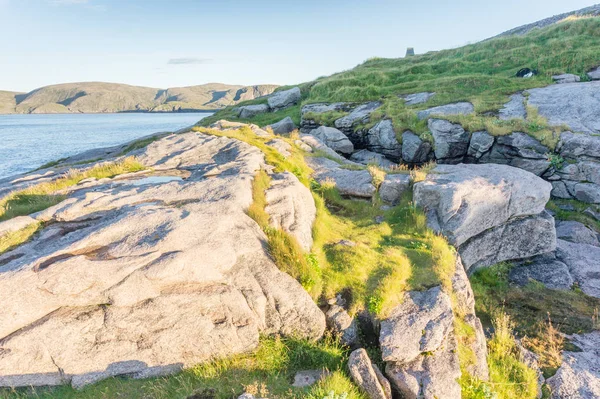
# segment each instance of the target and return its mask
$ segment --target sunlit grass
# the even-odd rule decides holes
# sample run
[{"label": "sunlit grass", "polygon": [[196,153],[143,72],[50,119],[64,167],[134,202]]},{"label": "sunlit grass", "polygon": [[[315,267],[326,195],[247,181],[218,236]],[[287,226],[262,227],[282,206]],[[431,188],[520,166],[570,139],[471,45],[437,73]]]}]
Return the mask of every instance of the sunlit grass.
[{"label": "sunlit grass", "polygon": [[51,181],[38,184],[22,190],[11,193],[0,200],[0,221],[8,220],[14,217],[28,215],[46,209],[63,201],[67,197],[60,191],[77,184],[81,181],[88,178],[110,178],[121,174],[143,170],[146,168],[133,157],[128,157],[119,162],[111,163],[104,163],[83,171],[71,170],[66,173],[61,177]]},{"label": "sunlit grass", "polygon": [[33,223],[23,229],[13,232],[8,233],[0,236],[0,255],[13,249],[29,240],[39,229],[41,225],[40,223]]}]

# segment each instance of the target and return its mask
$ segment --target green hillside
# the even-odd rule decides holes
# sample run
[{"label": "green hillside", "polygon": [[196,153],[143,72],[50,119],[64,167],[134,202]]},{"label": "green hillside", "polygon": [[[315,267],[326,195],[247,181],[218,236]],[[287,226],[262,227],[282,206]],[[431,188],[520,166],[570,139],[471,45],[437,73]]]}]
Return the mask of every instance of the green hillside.
[{"label": "green hillside", "polygon": [[[509,124],[513,121],[501,122],[492,118],[513,93],[532,88],[545,86],[552,83],[552,75],[563,73],[573,73],[581,76],[582,80],[587,80],[586,72],[600,64],[600,18],[581,18],[567,20],[543,29],[536,29],[525,35],[502,37],[454,49],[428,53],[408,58],[391,59],[373,58],[350,70],[302,84],[303,104],[323,102],[363,102],[371,100],[383,100],[384,106],[374,114],[372,124],[385,117],[392,119],[397,131],[408,129],[418,132],[426,131],[426,122],[416,119],[416,111],[434,106],[460,101],[469,101],[474,104],[477,114],[469,123],[484,124],[494,122],[491,130],[503,128],[502,123]],[[253,122],[261,124],[269,124],[289,115],[298,122],[300,115],[300,106],[293,109],[258,116]],[[410,107],[398,96],[426,91],[438,93],[425,104]],[[217,119],[236,119],[235,113],[229,108],[201,122],[206,125]],[[539,70],[539,75],[529,79],[515,78],[516,71],[525,67]],[[512,130],[512,126],[506,126],[507,131]],[[252,103],[263,102],[267,100],[257,100]]]}]

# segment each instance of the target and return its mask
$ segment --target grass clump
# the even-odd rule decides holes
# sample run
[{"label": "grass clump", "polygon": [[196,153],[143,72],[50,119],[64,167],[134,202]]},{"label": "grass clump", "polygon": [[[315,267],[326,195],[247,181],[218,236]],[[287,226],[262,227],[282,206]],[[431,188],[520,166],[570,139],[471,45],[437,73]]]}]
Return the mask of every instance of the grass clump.
[{"label": "grass clump", "polygon": [[26,242],[40,229],[41,225],[40,223],[33,223],[28,226],[20,230],[13,232],[8,233],[0,236],[0,255],[13,249]]},{"label": "grass clump", "polygon": [[41,183],[22,190],[9,194],[0,200],[0,221],[8,220],[14,217],[28,215],[45,209],[61,202],[67,197],[59,192],[77,184],[81,181],[88,178],[111,178],[121,174],[143,170],[146,168],[133,157],[128,157],[119,162],[111,163],[104,163],[83,171],[71,170],[64,174],[64,176],[50,182]]},{"label": "grass clump", "polygon": [[[555,218],[559,220],[570,220],[580,222],[593,230],[597,233],[600,233],[600,221],[584,212],[589,209],[600,214],[600,206],[594,205],[576,200],[571,200],[551,199],[547,205],[547,209],[555,213]],[[570,208],[573,210],[566,210]]]}]

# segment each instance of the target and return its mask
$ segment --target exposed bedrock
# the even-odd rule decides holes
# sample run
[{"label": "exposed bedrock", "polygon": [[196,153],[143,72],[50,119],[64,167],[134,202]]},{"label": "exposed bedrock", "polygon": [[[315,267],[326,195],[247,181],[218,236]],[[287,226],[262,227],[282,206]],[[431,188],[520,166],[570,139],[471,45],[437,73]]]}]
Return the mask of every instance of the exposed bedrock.
[{"label": "exposed bedrock", "polygon": [[[34,216],[48,225],[31,241],[0,257],[0,386],[34,386],[70,383],[76,388],[115,375],[143,377],[168,373],[214,358],[249,351],[257,346],[260,334],[278,333],[315,339],[321,336],[325,328],[325,317],[299,283],[276,267],[266,251],[266,238],[260,228],[245,212],[252,201],[252,181],[256,173],[266,166],[261,150],[240,141],[194,133],[167,136],[139,153],[138,159],[147,166],[165,172],[187,171],[190,176],[183,180],[142,184],[136,179],[109,180],[75,191],[65,201]],[[306,249],[310,246],[309,230],[314,210],[307,187],[302,191],[294,177],[283,174],[275,177],[267,195],[272,222],[296,236]],[[295,212],[281,212],[282,200],[292,207]]]}]

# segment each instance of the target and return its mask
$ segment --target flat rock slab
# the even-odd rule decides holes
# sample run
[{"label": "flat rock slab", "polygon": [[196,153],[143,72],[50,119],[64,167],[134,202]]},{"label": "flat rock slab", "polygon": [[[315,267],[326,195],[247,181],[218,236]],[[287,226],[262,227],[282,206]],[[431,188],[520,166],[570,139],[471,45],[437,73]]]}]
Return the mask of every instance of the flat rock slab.
[{"label": "flat rock slab", "polygon": [[260,334],[278,333],[309,338],[320,338],[325,328],[324,315],[297,281],[278,269],[266,251],[266,236],[245,211],[252,202],[252,181],[257,171],[266,166],[261,150],[237,140],[194,133],[167,136],[149,146],[137,156],[142,163],[157,170],[188,171],[188,178],[136,186],[136,179],[117,179],[76,191],[61,203],[39,214],[38,218],[52,223],[31,241],[0,257],[0,300],[4,304],[0,313],[0,386],[35,386],[68,383],[79,387],[116,375],[143,377],[166,374],[210,359],[249,351],[257,346]]},{"label": "flat rock slab", "polygon": [[499,111],[499,117],[501,120],[520,119],[525,119],[527,115],[525,104],[525,98],[522,94],[518,93],[511,96],[509,102],[505,104],[503,108]]},{"label": "flat rock slab", "polygon": [[592,230],[580,222],[572,221],[560,221],[556,223],[557,238],[575,243],[586,244],[596,246],[600,246],[597,233]]},{"label": "flat rock slab", "polygon": [[557,253],[557,258],[568,266],[570,273],[582,291],[588,295],[600,298],[600,248],[592,245],[574,243],[562,240],[558,240]]},{"label": "flat rock slab", "polygon": [[36,220],[29,216],[19,216],[21,217],[16,217],[5,221],[0,223],[0,237],[10,233],[16,232],[20,230],[24,229],[30,225],[37,222]]},{"label": "flat rock slab", "polygon": [[350,157],[350,160],[364,165],[368,165],[373,164],[383,168],[390,168],[397,167],[397,164],[389,160],[382,154],[363,149],[353,153]]},{"label": "flat rock slab", "polygon": [[417,113],[417,117],[421,120],[426,119],[431,116],[439,116],[462,115],[466,115],[471,114],[475,112],[474,107],[471,103],[467,102],[457,102],[459,103],[454,103],[435,107],[424,110]]},{"label": "flat rock slab", "polygon": [[547,119],[550,124],[554,126],[560,126],[565,125],[572,131],[592,134],[596,134],[600,133],[600,119],[597,118],[600,113],[600,82],[586,82],[584,83],[572,83],[548,86],[549,87],[528,90],[529,95],[528,100],[528,105],[537,107],[539,114]]},{"label": "flat rock slab", "polygon": [[376,189],[372,182],[372,175],[366,170],[344,169],[341,164],[326,158],[315,157],[307,159],[309,165],[314,171],[313,177],[321,184],[330,182],[334,183],[340,194],[353,197],[372,198],[376,191]]},{"label": "flat rock slab", "polygon": [[574,282],[572,277],[566,264],[555,259],[549,259],[545,257],[539,257],[542,259],[536,259],[531,263],[526,263],[513,267],[509,274],[509,281],[520,286],[525,286],[534,281],[544,284],[547,288],[559,290],[571,290]]},{"label": "flat rock slab", "polygon": [[554,399],[574,398],[581,399],[595,399],[600,397],[600,332],[596,331],[588,334],[576,335],[569,337],[572,343],[582,350],[579,352],[563,352],[563,361],[561,366],[555,375],[546,381],[552,391],[551,398]]},{"label": "flat rock slab", "polygon": [[407,95],[403,97],[405,101],[405,105],[409,106],[414,105],[422,104],[428,101],[437,93],[431,92],[419,92],[421,93],[416,93]]}]

